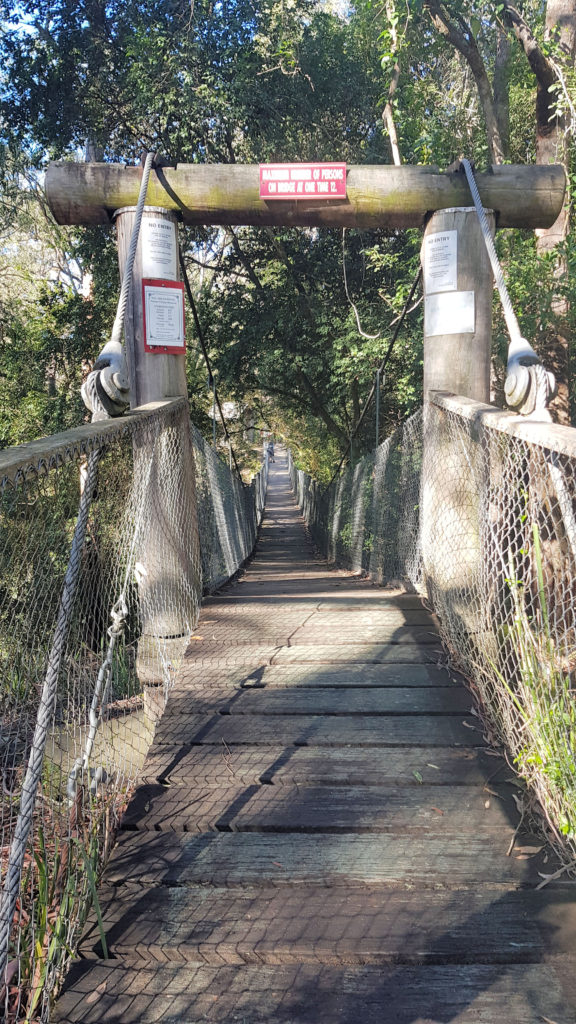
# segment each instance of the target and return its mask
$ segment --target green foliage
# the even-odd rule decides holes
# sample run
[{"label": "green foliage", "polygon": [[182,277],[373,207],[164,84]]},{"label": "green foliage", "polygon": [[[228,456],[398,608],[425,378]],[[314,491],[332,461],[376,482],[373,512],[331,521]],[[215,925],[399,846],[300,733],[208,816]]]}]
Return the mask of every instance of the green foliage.
[{"label": "green foliage", "polygon": [[297,468],[305,471],[323,486],[327,485],[332,475],[335,465],[339,462],[340,450],[337,439],[330,436],[320,421],[306,413],[299,415],[279,405],[274,407],[271,420],[275,427],[276,436],[282,438],[290,449]]},{"label": "green foliage", "polygon": [[[576,266],[576,243],[572,232],[557,251],[539,252],[533,233],[507,230],[497,234],[497,250],[504,270],[511,299],[524,336],[528,339],[545,363],[552,365],[551,345],[558,331],[571,338],[575,337],[576,323],[576,305],[574,301],[574,286]],[[504,378],[509,338],[499,298],[495,291],[494,298],[494,323],[493,344],[494,362],[497,379],[501,382]],[[568,273],[558,275],[558,256],[563,259]]]},{"label": "green foliage", "polygon": [[[418,258],[415,237],[380,239],[373,233],[347,233],[345,257],[349,292],[357,307],[365,337],[360,336],[354,314],[344,293],[342,234],[336,231],[287,231],[238,231],[236,239],[240,253],[232,246],[222,260],[218,287],[203,296],[202,313],[224,390],[239,402],[248,389],[266,394],[273,402],[277,416],[281,408],[293,428],[294,422],[310,424],[310,413],[324,426],[320,433],[336,440],[342,452],[374,381],[375,371],[388,348],[392,328],[408,292]],[[421,386],[413,371],[421,364],[421,346],[415,326],[419,312],[411,318],[395,349],[382,392],[381,422],[384,434],[417,402]],[[373,409],[357,442],[361,450],[374,444]],[[316,477],[323,478],[325,465],[306,460],[306,468]],[[326,450],[316,427],[309,440],[319,441],[325,454]],[[289,432],[288,422],[279,431]]]},{"label": "green foliage", "polygon": [[105,313],[93,301],[85,299],[60,285],[40,285],[36,305],[25,308],[12,302],[5,308],[0,339],[0,387],[3,397],[0,413],[0,447],[25,441],[75,425],[82,421],[85,413],[79,393],[84,364],[96,353],[102,339],[102,329]]},{"label": "green foliage", "polygon": [[[39,183],[29,172],[54,156],[77,160],[86,140],[108,160],[136,158],[143,148],[155,148],[182,162],[244,162],[340,158],[352,163],[386,163],[389,153],[381,117],[395,60],[402,71],[392,107],[404,162],[447,165],[464,152],[481,166],[489,153],[475,82],[464,59],[435,28],[422,1],[362,0],[342,18],[311,0],[197,2],[148,0],[56,0],[0,4],[5,30],[0,47],[6,73],[0,79],[0,163],[6,224],[45,235],[47,218],[18,200],[18,185],[36,197]],[[343,290],[341,237],[338,232],[237,230],[187,230],[183,237],[222,397],[243,403],[248,395],[271,398],[277,410],[313,430],[308,439],[332,437],[342,452],[370,388],[419,257],[418,234],[347,234],[346,258],[350,289],[364,332],[380,338],[363,339]],[[3,358],[0,445],[72,424],[82,416],[77,384],[109,328],[118,286],[112,235],[103,228],[66,233],[52,225],[48,248],[54,255],[51,266],[28,275],[26,302],[0,284],[0,342]],[[383,389],[382,437],[419,402],[421,390],[420,310],[397,342]],[[534,287],[541,272],[549,282],[551,266],[537,260],[528,240],[513,232],[505,243],[512,287],[533,337],[546,335],[559,309],[544,308],[542,287]],[[535,141],[534,78],[520,47],[513,45],[506,70],[510,111],[510,155],[513,160],[533,159]],[[443,8],[474,41],[490,76],[494,75],[497,36],[504,12],[491,0],[449,1]],[[187,360],[193,419],[207,435],[211,430],[205,367],[193,343]],[[545,44],[543,10],[531,0],[523,9],[540,44]],[[83,300],[68,275],[93,277],[91,299]],[[361,452],[372,445],[372,415],[358,440]],[[571,277],[564,288],[570,302],[574,291]],[[495,348],[504,348],[499,321]],[[553,39],[545,45],[557,55]],[[57,283],[41,286],[47,276]]]},{"label": "green foliage", "polygon": [[30,1022],[38,1019],[43,1003],[50,1000],[54,977],[61,977],[74,952],[70,946],[71,922],[83,923],[92,907],[96,916],[104,958],[108,957],[106,939],[96,887],[97,873],[100,862],[100,845],[96,831],[87,832],[82,836],[71,835],[65,838],[45,835],[43,827],[38,827],[33,840],[33,855],[29,857],[21,885],[22,900],[31,911],[23,916],[18,941],[19,983],[17,997],[20,1008],[25,1008],[25,1021]]}]

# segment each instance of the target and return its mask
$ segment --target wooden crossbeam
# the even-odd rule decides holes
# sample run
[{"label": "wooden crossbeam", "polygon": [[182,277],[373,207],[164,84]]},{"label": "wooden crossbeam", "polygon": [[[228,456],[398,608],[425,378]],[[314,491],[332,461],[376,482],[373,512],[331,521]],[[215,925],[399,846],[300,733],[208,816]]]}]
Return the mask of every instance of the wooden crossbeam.
[{"label": "wooden crossbeam", "polygon": [[[147,204],[179,212],[186,224],[295,226],[306,227],[344,227],[398,229],[423,226],[430,212],[442,209],[473,205],[463,173],[440,173],[434,166],[349,166],[347,173],[347,200],[264,201],[259,198],[259,171],[257,165],[194,164],[157,169],[151,178],[147,196]],[[107,223],[116,209],[136,205],[142,169],[115,164],[58,162],[50,164],[46,174],[46,190],[49,204],[58,224],[90,224]],[[496,211],[498,227],[545,228],[553,224],[563,205],[566,183],[565,170],[559,165],[542,166],[500,165],[476,176],[484,207]]]}]

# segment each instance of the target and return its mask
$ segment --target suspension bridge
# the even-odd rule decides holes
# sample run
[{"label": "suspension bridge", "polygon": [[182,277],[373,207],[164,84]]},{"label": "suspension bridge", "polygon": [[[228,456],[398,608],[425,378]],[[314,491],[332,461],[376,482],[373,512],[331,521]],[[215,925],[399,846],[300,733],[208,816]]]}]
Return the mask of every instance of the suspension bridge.
[{"label": "suspension bridge", "polygon": [[380,590],[349,572],[332,570],[314,552],[295,502],[284,457],[272,468],[266,509],[255,555],[238,581],[207,602],[156,735],[99,893],[110,959],[104,962],[97,921],[90,922],[57,1012],[60,1022],[247,1021],[474,1021],[570,1020],[576,904],[573,882],[533,891],[541,876],[558,866],[535,836],[521,836],[512,857],[505,856],[519,821],[513,773],[487,746],[471,695],[443,656],[435,620],[416,595]]},{"label": "suspension bridge", "polygon": [[[472,177],[412,168],[351,170],[349,198],[329,206],[291,204],[281,213],[253,197],[253,169],[210,170],[213,190],[203,170],[155,169],[150,157],[143,171],[66,165],[51,170],[51,203],[60,221],[97,222],[138,197],[136,210],[120,209],[117,220],[123,285],[113,336],[83,390],[93,423],[1,453],[0,636],[4,688],[0,720],[2,901],[0,905],[1,998],[6,1021],[103,1022],[366,1022],[568,1024],[575,1018],[576,863],[576,713],[573,695],[576,553],[576,432],[551,423],[546,410],[553,383],[519,330],[510,305],[509,402],[524,416],[496,409],[487,401],[492,273],[488,222],[477,210],[492,205],[501,224],[544,225],[557,213],[564,193],[557,169],[499,168],[498,174]],[[142,248],[147,239],[167,271],[166,292],[177,284],[176,248],[157,243],[162,232],[175,232],[174,208],[193,221],[414,226],[436,210],[425,230],[425,406],[373,452],[343,467],[326,489],[296,468],[286,449],[247,486],[188,422],[183,354],[164,344],[151,356],[143,316],[151,257]],[[453,232],[440,260],[441,291],[428,273],[447,232]],[[476,207],[452,208],[471,195]]]}]

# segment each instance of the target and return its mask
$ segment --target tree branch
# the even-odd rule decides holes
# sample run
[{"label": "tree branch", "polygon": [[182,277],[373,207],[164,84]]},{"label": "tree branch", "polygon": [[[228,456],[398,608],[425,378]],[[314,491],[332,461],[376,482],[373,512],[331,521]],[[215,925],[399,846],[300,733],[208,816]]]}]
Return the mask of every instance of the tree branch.
[{"label": "tree branch", "polygon": [[497,118],[492,90],[484,62],[471,30],[459,15],[457,19],[459,27],[453,21],[441,5],[440,0],[425,0],[425,6],[437,31],[447,39],[462,55],[469,65],[475,80],[486,124],[488,146],[492,163],[501,164],[504,160],[504,151]]},{"label": "tree branch", "polygon": [[524,52],[532,70],[539,84],[548,87],[556,82],[556,77],[553,66],[542,50],[531,29],[518,10],[509,0],[503,0],[504,11],[502,12],[504,24],[513,31]]},{"label": "tree branch", "polygon": [[393,109],[393,102],[398,86],[401,71],[398,53],[398,35],[396,25],[392,17],[392,9],[388,0],[386,7],[386,12],[391,27],[390,31],[394,53],[396,57],[389,86],[387,101],[384,108],[382,117],[388,134],[393,163],[399,167],[402,163]]}]

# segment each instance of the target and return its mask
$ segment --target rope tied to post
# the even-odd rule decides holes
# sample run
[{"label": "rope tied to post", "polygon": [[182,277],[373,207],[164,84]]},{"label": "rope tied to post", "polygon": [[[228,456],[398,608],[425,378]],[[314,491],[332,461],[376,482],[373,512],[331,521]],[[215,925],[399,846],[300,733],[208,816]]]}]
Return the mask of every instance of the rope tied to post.
[{"label": "rope tied to post", "polygon": [[528,341],[522,336],[520,328],[508,291],[501,266],[496,251],[471,164],[468,159],[462,158],[460,162],[466,176],[480,225],[501,302],[510,339],[508,351],[505,391],[506,401],[509,407],[524,416],[535,420],[552,421],[548,406],[556,393],[556,382],[553,374],[545,369],[538,355]]}]

